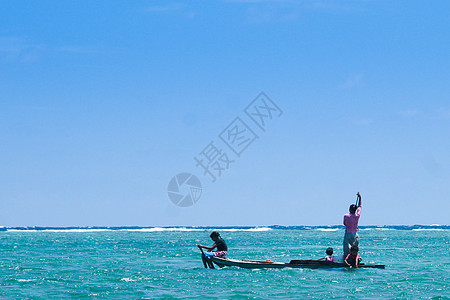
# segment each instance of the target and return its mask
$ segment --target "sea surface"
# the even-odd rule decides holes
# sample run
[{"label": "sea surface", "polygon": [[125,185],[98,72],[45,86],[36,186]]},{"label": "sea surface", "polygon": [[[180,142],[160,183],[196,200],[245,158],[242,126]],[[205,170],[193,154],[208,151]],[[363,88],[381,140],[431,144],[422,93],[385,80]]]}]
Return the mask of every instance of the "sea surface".
[{"label": "sea surface", "polygon": [[450,299],[450,226],[416,226],[376,226],[360,227],[360,253],[366,263],[385,264],[387,269],[272,269],[252,270],[229,267],[218,269],[204,269],[196,243],[212,245],[209,235],[213,230],[219,231],[229,246],[228,258],[266,260],[288,262],[292,259],[315,259],[325,256],[326,247],[333,247],[336,253],[342,252],[343,226],[317,227],[300,226],[290,227],[277,226],[261,227],[153,227],[37,228],[0,228],[0,299],[58,299],[65,298],[98,299],[102,298],[119,299],[273,299],[336,298],[373,299]]}]

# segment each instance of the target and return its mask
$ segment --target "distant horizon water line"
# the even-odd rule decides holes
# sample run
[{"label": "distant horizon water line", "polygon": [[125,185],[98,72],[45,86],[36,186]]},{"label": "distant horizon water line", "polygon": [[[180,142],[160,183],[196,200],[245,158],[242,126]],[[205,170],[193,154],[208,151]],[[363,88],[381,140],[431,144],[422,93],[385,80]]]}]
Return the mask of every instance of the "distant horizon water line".
[{"label": "distant horizon water line", "polygon": [[[182,231],[203,231],[218,230],[228,232],[240,231],[257,232],[263,232],[273,230],[317,230],[327,232],[331,232],[345,229],[344,225],[296,225],[242,226],[188,226],[176,225],[174,226],[47,226],[0,226],[0,231],[7,231],[11,232],[16,231],[39,232],[94,232],[117,231],[142,232],[159,232]],[[414,225],[365,225],[359,226],[360,230],[410,230],[415,231],[438,230],[445,230],[450,229],[450,225],[433,224],[431,225],[422,225],[416,224]]]}]

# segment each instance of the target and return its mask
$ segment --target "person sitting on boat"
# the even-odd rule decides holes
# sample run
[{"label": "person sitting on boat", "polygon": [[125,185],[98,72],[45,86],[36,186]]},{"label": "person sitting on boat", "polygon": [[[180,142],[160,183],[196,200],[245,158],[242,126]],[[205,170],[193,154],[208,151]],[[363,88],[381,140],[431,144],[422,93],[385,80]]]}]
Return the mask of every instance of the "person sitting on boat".
[{"label": "person sitting on boat", "polygon": [[[211,247],[203,246],[205,245],[196,245],[201,249],[206,249],[209,251],[203,254],[209,258],[213,256],[222,257],[220,258],[225,258],[228,248],[227,250],[227,245],[225,241],[223,239],[218,232],[214,231],[215,232],[212,232],[210,236],[214,243]],[[211,251],[216,248],[218,249],[215,251]]]},{"label": "person sitting on boat", "polygon": [[357,196],[357,204],[350,205],[349,212],[351,213],[344,215],[343,225],[344,224],[346,228],[343,242],[344,256],[345,258],[350,252],[350,248],[354,245],[359,246],[358,225],[359,220],[361,213],[362,202],[360,193],[358,191]]},{"label": "person sitting on boat", "polygon": [[327,256],[325,257],[321,257],[323,258],[318,259],[318,261],[322,261],[324,260],[330,262],[334,262],[333,250],[334,249],[330,247],[326,249],[326,252]]},{"label": "person sitting on boat", "polygon": [[345,262],[349,267],[353,267],[358,268],[360,260],[362,260],[358,253],[359,251],[359,247],[357,246],[352,246],[349,254],[346,256],[345,261]]}]

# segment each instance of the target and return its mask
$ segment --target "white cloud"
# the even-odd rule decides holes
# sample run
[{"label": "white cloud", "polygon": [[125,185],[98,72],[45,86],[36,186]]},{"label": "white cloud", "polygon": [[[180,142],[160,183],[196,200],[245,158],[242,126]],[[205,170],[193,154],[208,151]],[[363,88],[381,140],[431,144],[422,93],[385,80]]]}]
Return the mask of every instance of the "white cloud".
[{"label": "white cloud", "polygon": [[97,47],[79,46],[72,46],[68,45],[66,46],[54,47],[53,50],[59,52],[73,53],[82,54],[92,54],[99,53],[100,51]]},{"label": "white cloud", "polygon": [[144,13],[159,14],[163,14],[178,13],[185,17],[189,18],[193,18],[195,17],[197,13],[193,10],[189,9],[187,5],[183,3],[169,3],[171,4],[161,5],[155,5],[146,7],[143,11]]},{"label": "white cloud", "polygon": [[283,22],[295,20],[299,18],[300,14],[298,10],[286,8],[278,7],[274,7],[271,5],[266,6],[255,6],[248,8],[246,17],[246,21],[250,23],[258,23],[279,22]]},{"label": "white cloud", "polygon": [[363,11],[363,6],[374,1],[350,0],[344,0],[340,1],[330,0],[310,0],[306,1],[292,0],[224,0],[225,2],[232,3],[253,4],[257,5],[262,4],[288,4],[291,8],[300,8],[304,11],[305,10],[322,11],[324,12],[341,13],[341,12],[348,13]]},{"label": "white cloud", "polygon": [[5,62],[34,63],[40,61],[41,57],[47,53],[62,53],[85,54],[99,53],[100,51],[96,47],[74,46],[52,46],[33,42],[20,37],[0,37],[0,62]]},{"label": "white cloud", "polygon": [[44,48],[44,46],[40,44],[34,44],[29,42],[22,38],[16,37],[0,37],[0,61],[13,61],[30,62],[38,60],[40,53]]},{"label": "white cloud", "polygon": [[356,123],[360,125],[365,126],[369,125],[373,123],[373,120],[368,118],[362,118],[360,119],[359,119],[355,122],[358,122]]},{"label": "white cloud", "polygon": [[226,0],[226,2],[243,3],[298,3],[298,2],[291,0]]},{"label": "white cloud", "polygon": [[348,78],[345,82],[340,85],[339,86],[340,89],[350,89],[358,85],[361,81],[363,77],[362,74],[357,74]]},{"label": "white cloud", "polygon": [[448,108],[440,108],[438,111],[438,113],[441,117],[446,118],[450,118],[450,109]]},{"label": "white cloud", "polygon": [[344,1],[324,0],[318,0],[314,1],[308,2],[310,7],[313,9],[318,10],[329,12],[340,12],[347,13],[363,11],[362,5],[364,4],[363,1]]},{"label": "white cloud", "polygon": [[399,112],[400,115],[404,117],[413,117],[417,115],[418,113],[419,112],[415,109],[406,109],[408,110],[403,110]]},{"label": "white cloud", "polygon": [[430,154],[422,159],[422,164],[425,170],[431,175],[436,178],[438,178],[442,177],[443,172],[445,169],[443,164],[431,154]]},{"label": "white cloud", "polygon": [[169,4],[163,5],[158,5],[150,6],[145,9],[146,12],[157,12],[155,13],[177,11],[185,8],[186,6],[185,4],[179,3],[173,3]]},{"label": "white cloud", "polygon": [[363,8],[368,1],[365,2],[361,0],[344,0],[340,1],[330,0],[310,0],[306,1],[292,0],[222,0],[227,3],[245,6],[247,7],[246,21],[250,23],[254,23],[258,24],[262,23],[283,22],[290,22],[298,20],[304,13],[315,13],[319,12],[328,13],[351,13],[363,11]]}]

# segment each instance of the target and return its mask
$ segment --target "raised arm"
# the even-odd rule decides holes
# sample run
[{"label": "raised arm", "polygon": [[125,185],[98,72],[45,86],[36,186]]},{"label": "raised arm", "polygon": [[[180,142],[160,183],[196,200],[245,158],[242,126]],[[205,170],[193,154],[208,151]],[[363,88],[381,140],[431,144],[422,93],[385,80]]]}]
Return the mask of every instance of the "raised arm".
[{"label": "raised arm", "polygon": [[362,200],[361,195],[358,191],[357,196],[357,204],[356,202],[357,207],[363,206],[362,205]]}]

